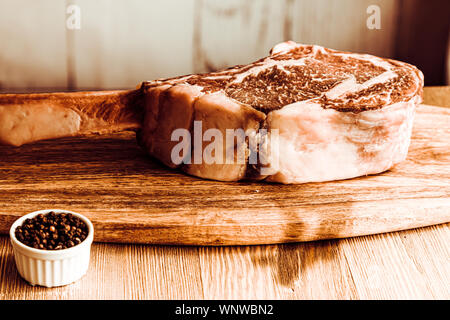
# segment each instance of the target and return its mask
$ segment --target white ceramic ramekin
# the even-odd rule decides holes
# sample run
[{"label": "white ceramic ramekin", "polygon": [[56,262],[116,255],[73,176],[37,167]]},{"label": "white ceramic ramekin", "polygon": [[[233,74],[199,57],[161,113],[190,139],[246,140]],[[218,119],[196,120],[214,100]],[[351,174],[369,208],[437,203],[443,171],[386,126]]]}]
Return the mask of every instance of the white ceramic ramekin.
[{"label": "white ceramic ramekin", "polygon": [[[91,221],[82,215],[71,211],[53,209],[32,212],[23,216],[14,222],[10,229],[10,237],[13,249],[16,264],[19,274],[32,285],[39,285],[47,287],[54,287],[69,284],[81,278],[87,271],[89,265],[90,253],[90,249],[93,239],[94,229]],[[22,225],[25,219],[34,217],[39,214],[45,214],[52,211],[57,213],[70,213],[78,217],[88,225],[88,234],[86,239],[79,244],[70,248],[58,250],[45,250],[32,248],[18,241],[15,235],[15,230],[18,226]]]}]

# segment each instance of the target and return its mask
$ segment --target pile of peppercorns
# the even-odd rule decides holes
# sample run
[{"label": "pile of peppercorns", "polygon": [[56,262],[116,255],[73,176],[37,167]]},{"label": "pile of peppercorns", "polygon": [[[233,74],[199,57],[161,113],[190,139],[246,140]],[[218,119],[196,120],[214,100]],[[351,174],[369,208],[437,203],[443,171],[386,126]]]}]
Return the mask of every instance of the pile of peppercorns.
[{"label": "pile of peppercorns", "polygon": [[85,240],[88,234],[88,228],[85,222],[78,217],[70,213],[56,213],[52,211],[45,214],[39,214],[32,218],[26,219],[21,226],[18,226],[15,231],[15,235],[18,240],[26,245],[37,249],[50,250],[58,250],[72,247],[80,243]]}]

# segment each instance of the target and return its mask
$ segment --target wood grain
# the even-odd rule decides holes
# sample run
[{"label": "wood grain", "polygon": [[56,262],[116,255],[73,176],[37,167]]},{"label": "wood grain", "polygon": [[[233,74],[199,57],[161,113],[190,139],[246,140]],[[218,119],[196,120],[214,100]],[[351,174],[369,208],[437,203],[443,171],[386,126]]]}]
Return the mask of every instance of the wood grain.
[{"label": "wood grain", "polygon": [[[431,87],[425,87],[424,90],[424,103],[427,104],[436,106],[440,106],[450,108],[450,86],[433,86]],[[450,62],[449,64],[449,69],[450,67]],[[449,58],[450,60],[450,56],[449,54]],[[449,75],[450,77],[450,73],[449,71]],[[449,43],[450,45],[450,40]]]},{"label": "wood grain", "polygon": [[[12,89],[22,88],[55,87],[62,89],[131,89],[143,81],[211,70],[238,64],[245,64],[267,55],[271,47],[280,42],[290,40],[310,44],[318,44],[348,51],[365,52],[387,57],[393,57],[394,39],[396,28],[397,6],[395,1],[385,0],[323,0],[319,1],[299,0],[272,1],[268,0],[155,0],[151,1],[143,0],[68,0],[64,1],[44,0],[37,1],[19,0],[2,0],[0,4],[0,73],[0,87]],[[381,30],[369,30],[366,26],[368,5],[379,5],[381,10]],[[71,16],[65,12],[69,5],[77,5],[80,9],[80,29],[69,30],[66,26],[66,20]]]},{"label": "wood grain", "polygon": [[66,6],[64,1],[43,0],[32,2],[25,0],[1,0],[0,7],[0,87],[14,88],[41,87],[66,87],[67,73],[66,55],[68,54],[66,44],[65,15]]},{"label": "wood grain", "polygon": [[137,146],[132,135],[124,134],[103,137],[54,140],[23,146],[19,148],[0,147],[0,232],[5,233],[16,218],[28,212],[46,208],[62,208],[82,213],[92,219],[96,230],[95,241],[142,243],[206,245],[255,244],[306,241],[362,235],[406,229],[450,221],[450,110],[427,106],[419,106],[408,159],[390,171],[382,174],[349,180],[299,185],[281,185],[256,182],[226,183],[199,179],[166,169],[146,156]]},{"label": "wood grain", "polygon": [[341,247],[344,252],[355,286],[357,295],[361,299],[409,299],[413,297],[420,299],[445,299],[450,297],[450,270],[449,229],[447,225],[429,227],[429,232],[422,233],[422,229],[409,230],[408,232],[398,232],[387,235],[374,235],[362,238],[350,238],[343,241]]},{"label": "wood grain", "polygon": [[56,288],[32,287],[20,278],[15,267],[12,250],[8,237],[0,235],[0,300],[15,299],[50,299],[55,300],[80,299],[301,299],[450,299],[450,251],[449,247],[450,223],[418,229],[346,239],[275,245],[226,247],[164,246],[94,243],[91,252],[91,261],[88,272],[82,279],[70,285]]},{"label": "wood grain", "polygon": [[[293,40],[300,43],[311,44],[316,44],[340,50],[369,53],[385,57],[392,57],[394,52],[395,20],[398,8],[396,2],[387,0],[317,0],[313,2],[306,0],[287,0],[281,1],[259,0],[249,0],[245,1],[235,0],[224,1],[220,0],[196,0],[194,8],[192,53],[193,59],[192,67],[194,72],[204,72],[213,71],[238,64],[245,64],[267,55],[269,48],[282,41]],[[371,30],[367,28],[366,21],[369,16],[366,11],[370,5],[376,5],[380,7],[381,17],[381,29]]]},{"label": "wood grain", "polygon": [[76,87],[119,88],[134,88],[143,81],[182,75],[192,73],[192,52],[193,8],[194,0],[155,0],[151,1],[141,0],[114,1],[108,0],[91,1],[86,0],[73,0],[72,2],[80,7],[82,16],[81,29],[73,32],[76,83]]}]

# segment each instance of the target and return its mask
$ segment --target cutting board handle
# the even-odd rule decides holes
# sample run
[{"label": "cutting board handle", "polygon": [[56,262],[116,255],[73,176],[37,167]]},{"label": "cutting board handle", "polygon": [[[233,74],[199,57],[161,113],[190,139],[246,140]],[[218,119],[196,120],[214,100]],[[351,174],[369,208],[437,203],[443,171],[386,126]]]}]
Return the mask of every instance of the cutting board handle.
[{"label": "cutting board handle", "polygon": [[83,92],[38,93],[28,94],[0,94],[0,144],[18,146],[39,140],[82,135],[96,133],[100,134],[128,130],[135,130],[141,127],[143,109],[142,104],[142,89],[132,90],[97,91]]}]

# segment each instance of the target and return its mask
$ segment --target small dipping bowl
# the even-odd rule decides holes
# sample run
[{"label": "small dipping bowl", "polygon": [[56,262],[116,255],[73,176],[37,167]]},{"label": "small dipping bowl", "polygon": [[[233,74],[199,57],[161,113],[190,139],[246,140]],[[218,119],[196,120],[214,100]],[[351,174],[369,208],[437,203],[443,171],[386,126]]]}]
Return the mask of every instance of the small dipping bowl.
[{"label": "small dipping bowl", "polygon": [[[65,210],[51,209],[32,212],[21,217],[14,222],[10,229],[10,239],[13,247],[13,251],[17,269],[22,278],[23,278],[32,285],[38,285],[48,287],[53,287],[67,285],[81,278],[87,272],[90,258],[90,250],[93,239],[94,229],[91,221],[81,214]],[[25,220],[33,218],[39,214],[46,214],[53,211],[56,214],[65,213],[69,213],[81,219],[88,226],[88,235],[81,243],[69,248],[57,250],[53,250],[37,249],[26,245],[18,240],[15,235],[15,231],[17,227],[22,225]]]}]

